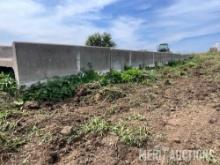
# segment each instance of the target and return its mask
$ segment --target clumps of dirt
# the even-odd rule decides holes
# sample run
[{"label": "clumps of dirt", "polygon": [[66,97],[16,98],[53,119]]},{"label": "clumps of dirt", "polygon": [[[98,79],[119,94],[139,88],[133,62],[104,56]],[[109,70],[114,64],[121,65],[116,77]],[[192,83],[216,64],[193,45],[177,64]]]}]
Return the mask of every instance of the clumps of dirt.
[{"label": "clumps of dirt", "polygon": [[114,87],[106,87],[103,89],[99,90],[97,94],[94,97],[94,99],[96,102],[101,101],[107,101],[112,102],[120,98],[126,97],[126,94],[118,88]]},{"label": "clumps of dirt", "polygon": [[105,87],[101,87],[100,84],[96,83],[91,84],[85,85],[84,85],[79,88],[77,92],[73,101],[75,102],[77,106],[82,106],[80,107],[86,106],[90,106],[100,102],[106,102],[110,103],[122,98],[126,97],[126,92],[125,94],[124,90],[119,87],[113,87],[109,86]]},{"label": "clumps of dirt", "polygon": [[58,162],[59,158],[59,156],[57,152],[52,152],[48,154],[48,158],[47,161],[49,164],[53,164],[57,162]]},{"label": "clumps of dirt", "polygon": [[[220,136],[219,132],[220,120],[220,94],[220,89],[219,73],[207,69],[206,65],[213,68],[211,64],[207,63],[202,67],[191,67],[168,70],[164,77],[151,85],[141,84],[126,84],[108,85],[104,87],[97,83],[93,83],[82,85],[76,90],[75,97],[58,103],[41,103],[39,110],[30,110],[32,106],[26,109],[18,109],[9,111],[6,104],[7,96],[2,96],[0,91],[0,116],[3,115],[3,121],[8,129],[8,123],[17,126],[6,132],[0,139],[0,143],[2,137],[8,139],[6,144],[13,144],[16,148],[18,152],[0,152],[0,164],[98,164],[143,164],[144,162],[139,160],[139,147],[147,150],[168,148],[174,150],[183,150],[214,149],[216,155],[220,156]],[[23,140],[26,139],[25,144],[18,145],[22,141],[16,141],[13,136],[12,142],[9,135],[15,135]],[[181,164],[185,165],[194,163],[188,163],[175,162],[172,164]],[[181,76],[180,71],[187,72],[187,76]],[[0,145],[0,151],[5,146]],[[160,163],[152,162],[148,164],[158,164]],[[3,112],[6,112],[6,118]],[[21,113],[25,112],[22,116]]]},{"label": "clumps of dirt", "polygon": [[220,112],[220,104],[216,105],[212,107],[216,109],[216,111]]},{"label": "clumps of dirt", "polygon": [[3,111],[7,109],[10,109],[12,106],[14,100],[8,93],[0,91],[0,110],[4,110]]},{"label": "clumps of dirt", "polygon": [[28,101],[26,102],[25,102],[22,108],[23,109],[33,110],[37,110],[40,109],[40,103],[36,101]]},{"label": "clumps of dirt", "polygon": [[101,87],[100,83],[95,82],[95,83],[84,84],[78,87],[78,89],[76,91],[75,98],[74,96],[74,101],[78,103],[82,101],[83,101],[83,97],[84,97],[91,94],[96,92],[97,90],[101,88]]}]

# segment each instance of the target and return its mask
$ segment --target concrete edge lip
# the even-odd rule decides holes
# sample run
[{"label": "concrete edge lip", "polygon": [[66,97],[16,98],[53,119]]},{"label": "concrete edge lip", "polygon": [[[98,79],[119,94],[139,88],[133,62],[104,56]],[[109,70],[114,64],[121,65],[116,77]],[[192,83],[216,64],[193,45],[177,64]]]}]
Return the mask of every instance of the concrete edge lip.
[{"label": "concrete edge lip", "polygon": [[116,49],[108,48],[93,47],[70,45],[60,44],[42,43],[24,42],[20,42],[14,41],[11,47],[6,45],[7,48],[12,49],[7,58],[4,57],[4,52],[2,53],[0,48],[0,66],[7,67],[12,67],[15,73],[16,81],[19,86],[24,85],[30,86],[30,85],[42,80],[46,80],[55,76],[60,76],[60,77],[78,73],[84,69],[84,70],[89,68],[90,64],[94,70],[98,72],[109,71],[112,69],[121,70],[127,65],[135,67],[142,66],[149,66],[156,62],[160,62],[166,64],[170,61],[183,60],[191,56],[183,56],[179,54],[165,53],[131,50]]},{"label": "concrete edge lip", "polygon": [[0,46],[0,66],[5,67],[9,67],[13,68],[13,47],[11,46]]},{"label": "concrete edge lip", "polygon": [[3,67],[8,67],[13,68],[13,59],[11,58],[0,58],[0,66]]}]

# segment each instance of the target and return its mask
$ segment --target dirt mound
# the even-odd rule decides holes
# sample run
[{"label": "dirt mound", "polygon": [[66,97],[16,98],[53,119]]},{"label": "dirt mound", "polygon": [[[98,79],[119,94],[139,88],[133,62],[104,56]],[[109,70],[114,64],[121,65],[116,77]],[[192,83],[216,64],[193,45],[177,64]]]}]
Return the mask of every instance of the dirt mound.
[{"label": "dirt mound", "polygon": [[[207,164],[218,165],[220,157],[220,76],[218,70],[220,65],[214,57],[207,57],[207,62],[199,65],[194,61],[187,65],[187,68],[172,68],[172,72],[168,69],[163,72],[167,74],[161,76],[162,78],[151,84],[121,84],[103,87],[96,83],[93,83],[81,86],[76,90],[75,97],[58,103],[43,103],[37,110],[24,109],[20,109],[11,104],[14,101],[4,93],[0,94],[0,134],[3,134],[8,143],[4,143],[4,152],[0,152],[0,164],[78,164],[95,164],[99,165],[131,164],[168,165],[172,164],[193,165]],[[194,151],[201,150],[212,150],[216,153],[212,155],[206,155],[205,160],[174,161],[163,158],[159,160],[155,160],[147,161],[139,159],[139,153],[140,149],[145,150],[190,150]],[[143,127],[150,132],[148,139],[139,145],[132,145],[143,133]],[[93,118],[98,118],[95,123],[89,124]]]}]

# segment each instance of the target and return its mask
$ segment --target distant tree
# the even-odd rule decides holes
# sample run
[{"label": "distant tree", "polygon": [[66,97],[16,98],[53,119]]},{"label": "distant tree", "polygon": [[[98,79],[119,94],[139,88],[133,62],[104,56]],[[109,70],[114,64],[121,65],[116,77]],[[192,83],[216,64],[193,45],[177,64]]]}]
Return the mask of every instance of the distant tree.
[{"label": "distant tree", "polygon": [[116,43],[112,40],[112,38],[111,34],[105,33],[103,33],[102,38],[102,47],[116,47]]},{"label": "distant tree", "polygon": [[111,34],[107,33],[99,34],[101,33],[96,33],[94,34],[89,36],[86,42],[86,45],[89,46],[105,47],[115,47],[116,45],[116,44],[112,39]]}]

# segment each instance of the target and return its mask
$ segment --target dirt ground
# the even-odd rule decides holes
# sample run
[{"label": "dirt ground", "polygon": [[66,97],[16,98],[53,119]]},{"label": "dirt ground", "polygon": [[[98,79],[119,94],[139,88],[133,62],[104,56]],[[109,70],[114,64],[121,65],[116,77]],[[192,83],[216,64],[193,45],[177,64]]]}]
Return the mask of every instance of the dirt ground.
[{"label": "dirt ground", "polygon": [[[16,136],[24,137],[28,140],[15,151],[0,151],[1,164],[51,164],[68,165],[88,164],[101,165],[150,164],[173,165],[184,164],[188,165],[217,164],[220,157],[220,67],[209,70],[211,65],[208,62],[199,68],[188,70],[190,74],[178,77],[170,75],[164,75],[164,78],[151,85],[129,84],[122,84],[107,87],[123,92],[125,94],[114,100],[102,99],[96,92],[80,97],[67,99],[63,102],[54,104],[48,103],[41,104],[40,107],[23,107],[21,115],[11,116],[8,120],[16,122],[16,128],[10,133]],[[70,142],[67,140],[70,135],[62,133],[64,128],[70,126],[73,130],[94,117],[99,117],[111,123],[116,123],[123,122],[132,127],[147,127],[151,133],[150,139],[140,146],[134,146],[123,143],[118,136],[110,132],[105,133],[104,135],[88,134],[75,138]],[[195,151],[200,150],[207,151],[212,150],[215,152],[211,155],[206,155],[207,161],[201,160],[191,160],[187,161],[179,160],[170,160],[166,157],[156,160],[146,160],[146,157],[141,157],[139,152],[143,153],[152,150],[165,151],[184,150]],[[104,87],[97,87],[96,91],[100,91]]]}]

